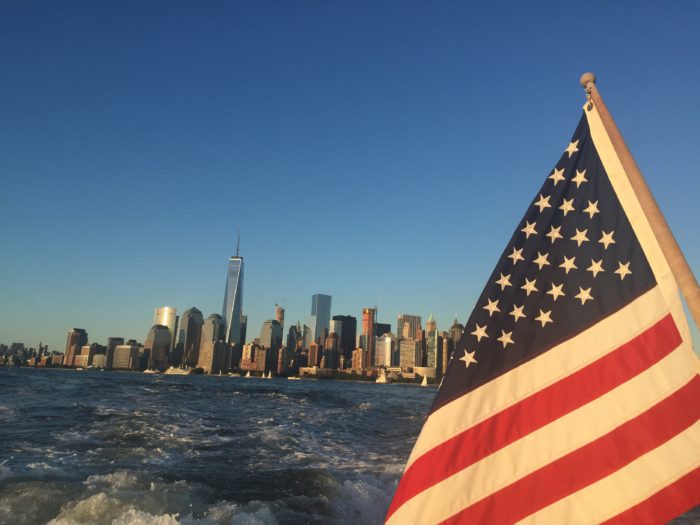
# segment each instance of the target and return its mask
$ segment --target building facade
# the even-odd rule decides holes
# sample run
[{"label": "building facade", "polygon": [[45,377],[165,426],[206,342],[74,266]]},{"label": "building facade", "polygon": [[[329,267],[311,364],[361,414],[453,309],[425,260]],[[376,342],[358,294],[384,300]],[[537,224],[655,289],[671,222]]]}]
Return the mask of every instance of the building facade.
[{"label": "building facade", "polygon": [[402,369],[413,368],[417,366],[421,366],[421,345],[420,341],[411,338],[411,339],[406,338],[399,341],[399,365]]},{"label": "building facade", "polygon": [[375,361],[375,334],[376,312],[376,308],[364,308],[362,318],[362,332],[364,347],[368,353],[368,364],[373,365]]},{"label": "building facade", "polygon": [[154,315],[153,325],[160,325],[168,328],[170,335],[168,346],[168,351],[172,350],[174,346],[178,320],[177,313],[177,309],[173,307],[165,306],[163,307],[155,308]]},{"label": "building facade", "polygon": [[386,367],[395,366],[395,357],[397,341],[395,335],[389,332],[377,337],[375,347],[375,360],[374,365],[380,367]]},{"label": "building facade", "polygon": [[127,344],[125,345],[118,345],[115,347],[112,365],[112,369],[134,371],[139,369],[139,347],[135,344]]},{"label": "building facade", "polygon": [[199,360],[199,352],[201,336],[204,321],[202,312],[196,308],[192,307],[184,312],[179,323],[176,359],[173,359],[173,366],[196,367]]},{"label": "building facade", "polygon": [[147,368],[153,370],[165,370],[169,365],[169,352],[171,333],[168,327],[164,325],[157,324],[152,326],[147,336],[144,346],[144,350],[148,352]]},{"label": "building facade", "polygon": [[241,324],[243,312],[242,306],[243,296],[243,283],[244,269],[243,258],[237,254],[229,259],[224,297],[222,311],[222,317],[226,326],[226,331],[224,341],[233,345],[241,345],[244,343],[241,331]]},{"label": "building facade", "polygon": [[66,348],[64,355],[63,365],[70,367],[74,366],[75,357],[80,354],[83,346],[87,345],[88,341],[88,334],[84,329],[78,328],[73,328],[68,332]]},{"label": "building facade", "polygon": [[310,330],[308,341],[304,341],[307,347],[312,342],[322,342],[329,332],[331,313],[331,296],[318,293],[312,296],[311,310],[311,314],[307,319],[307,324]]},{"label": "building facade", "polygon": [[396,334],[398,338],[407,339],[415,339],[417,330],[421,328],[421,316],[408,314],[399,314],[397,317],[397,329]]},{"label": "building facade", "polygon": [[357,334],[357,321],[356,317],[348,315],[337,315],[332,318],[335,324],[334,326],[340,325],[340,332],[336,332],[340,337],[339,349],[342,356],[349,362],[351,361],[353,349],[357,348],[356,342]]}]

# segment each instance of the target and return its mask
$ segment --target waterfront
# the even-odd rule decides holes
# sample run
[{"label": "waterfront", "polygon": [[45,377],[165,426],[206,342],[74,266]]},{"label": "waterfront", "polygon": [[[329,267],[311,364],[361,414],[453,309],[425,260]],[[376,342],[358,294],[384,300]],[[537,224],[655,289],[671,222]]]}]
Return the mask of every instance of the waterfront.
[{"label": "waterfront", "polygon": [[130,373],[15,368],[0,370],[0,524],[139,523],[235,523],[381,523],[406,460],[436,390],[406,385],[383,385],[348,382],[274,379],[270,380],[204,376],[170,376]]}]

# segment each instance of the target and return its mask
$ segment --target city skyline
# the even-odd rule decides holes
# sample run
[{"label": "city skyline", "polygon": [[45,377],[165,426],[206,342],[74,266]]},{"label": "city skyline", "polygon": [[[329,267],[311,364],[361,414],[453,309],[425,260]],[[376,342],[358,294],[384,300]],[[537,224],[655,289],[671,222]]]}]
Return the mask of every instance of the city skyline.
[{"label": "city skyline", "polygon": [[505,17],[499,5],[426,4],[290,5],[212,3],[206,10],[175,2],[165,6],[128,4],[61,5],[3,4],[0,9],[4,105],[0,111],[0,253],[0,340],[62,349],[68,328],[81,325],[99,342],[113,335],[144,340],[154,308],[170,304],[181,312],[195,304],[205,316],[221,312],[223,263],[234,253],[239,228],[246,267],[244,315],[248,315],[248,340],[274,315],[274,303],[286,307],[286,326],[308,316],[308,297],[320,291],[333,296],[333,312],[360,315],[362,308],[378,306],[378,321],[393,323],[397,313],[433,314],[440,326],[465,320],[527,203],[551,168],[552,153],[567,147],[561,140],[573,131],[585,99],[577,79],[590,70],[692,268],[699,273],[700,182],[693,152],[700,150],[697,50],[700,46],[700,5],[682,0],[671,5],[636,4],[632,18],[627,4],[599,4],[593,21],[582,18],[580,6],[549,4],[547,12],[513,4]]}]

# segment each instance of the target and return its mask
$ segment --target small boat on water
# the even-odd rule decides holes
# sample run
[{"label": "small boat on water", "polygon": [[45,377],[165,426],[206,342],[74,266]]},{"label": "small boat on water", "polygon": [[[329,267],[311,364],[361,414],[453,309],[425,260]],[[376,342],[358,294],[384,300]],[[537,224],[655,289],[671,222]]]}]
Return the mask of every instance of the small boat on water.
[{"label": "small boat on water", "polygon": [[290,376],[286,378],[289,380],[300,380],[301,378],[297,376]]},{"label": "small boat on water", "polygon": [[266,376],[263,372],[263,374],[262,378],[269,379],[273,378],[272,377],[272,373],[270,370]]},{"label": "small boat on water", "polygon": [[74,369],[77,371],[84,371],[84,368],[82,367],[78,367]]},{"label": "small boat on water", "polygon": [[382,370],[380,374],[377,378],[375,382],[379,384],[385,384],[390,383],[390,381],[387,376],[386,374],[386,370]]},{"label": "small boat on water", "polygon": [[228,377],[241,377],[241,374],[232,372],[227,373]]},{"label": "small boat on water", "polygon": [[423,379],[421,383],[421,386],[424,387],[428,386],[428,383],[427,376],[423,376]]},{"label": "small boat on water", "polygon": [[169,375],[188,375],[190,374],[190,370],[171,366],[164,373],[164,374]]},{"label": "small boat on water", "polygon": [[147,369],[142,372],[145,374],[158,374],[159,372],[157,370],[151,369]]}]

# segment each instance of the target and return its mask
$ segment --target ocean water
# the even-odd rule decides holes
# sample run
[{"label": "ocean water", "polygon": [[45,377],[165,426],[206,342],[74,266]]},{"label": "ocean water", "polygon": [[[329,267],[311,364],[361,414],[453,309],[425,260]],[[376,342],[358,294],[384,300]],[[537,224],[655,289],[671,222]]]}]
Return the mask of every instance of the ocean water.
[{"label": "ocean water", "polygon": [[[0,525],[137,524],[248,524],[380,524],[436,390],[406,385],[380,385],[355,382],[189,376],[172,376],[60,370],[0,369]],[[680,524],[700,523],[700,507],[674,522]]]},{"label": "ocean water", "polygon": [[436,390],[403,384],[381,385],[356,382],[157,375],[92,371],[0,369],[0,524],[237,524],[381,524],[405,463]]}]

